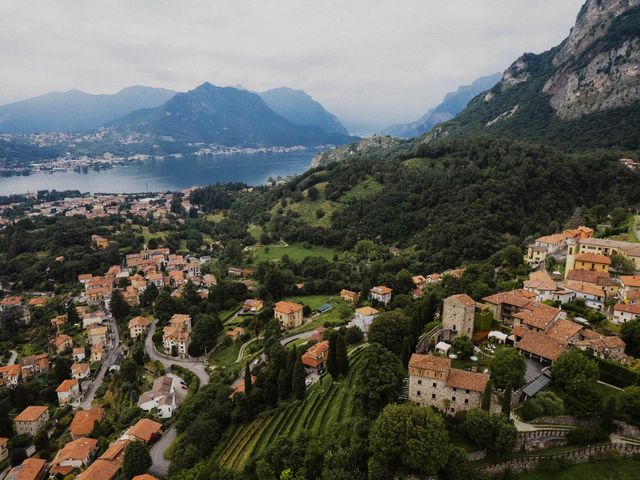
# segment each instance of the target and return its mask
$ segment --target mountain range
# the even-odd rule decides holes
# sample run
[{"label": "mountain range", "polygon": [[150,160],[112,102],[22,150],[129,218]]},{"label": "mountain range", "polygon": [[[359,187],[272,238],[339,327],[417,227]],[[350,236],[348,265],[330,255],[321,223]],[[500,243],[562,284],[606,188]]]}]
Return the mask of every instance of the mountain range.
[{"label": "mountain range", "polygon": [[410,138],[419,136],[430,131],[436,126],[453,118],[465,108],[471,99],[480,93],[485,91],[491,88],[501,80],[502,76],[499,72],[490,75],[481,77],[477,79],[469,85],[460,86],[456,91],[447,93],[443,101],[435,107],[428,110],[419,120],[406,124],[398,124],[387,127],[380,132],[383,135],[389,135],[402,138]]},{"label": "mountain range", "polygon": [[171,90],[141,86],[132,86],[113,94],[91,94],[77,90],[49,93],[25,100],[0,106],[0,132],[13,133],[41,133],[83,131],[89,131],[129,113],[134,110],[160,106],[177,93]]},{"label": "mountain range", "polygon": [[[109,124],[111,127],[124,131],[148,134],[173,142],[204,142],[230,146],[250,147],[255,146],[289,146],[298,145],[313,146],[325,144],[341,145],[356,138],[342,133],[333,133],[315,125],[303,125],[291,122],[271,109],[259,95],[247,90],[230,87],[219,87],[207,82],[190,91],[177,94],[168,101],[159,107],[135,111]],[[280,102],[278,108],[287,109],[281,106],[287,102]],[[289,114],[297,109],[288,109]],[[297,111],[302,111],[305,107],[299,107]]]},{"label": "mountain range", "polygon": [[305,92],[284,87],[258,93],[249,91],[241,87],[217,87],[207,82],[194,89],[183,93],[168,90],[139,86],[127,88],[113,95],[95,95],[75,90],[51,93],[0,107],[0,132],[15,133],[87,132],[106,126],[120,131],[149,134],[166,142],[212,143],[229,146],[287,146],[298,145],[313,146],[329,144],[339,145],[355,140],[337,118]]},{"label": "mountain range", "polygon": [[640,145],[640,0],[588,0],[583,6],[569,35],[561,44],[542,54],[525,53],[504,72],[502,80],[487,92],[474,98],[456,118],[435,128],[421,139],[422,143],[453,136],[490,135],[514,138],[549,144],[567,149],[604,148],[637,149]]}]

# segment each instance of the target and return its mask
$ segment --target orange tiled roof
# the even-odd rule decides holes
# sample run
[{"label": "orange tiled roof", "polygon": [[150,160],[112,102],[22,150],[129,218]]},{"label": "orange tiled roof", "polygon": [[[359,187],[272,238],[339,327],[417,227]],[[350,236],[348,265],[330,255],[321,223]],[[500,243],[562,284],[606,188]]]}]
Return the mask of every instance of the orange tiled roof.
[{"label": "orange tiled roof", "polygon": [[129,328],[137,326],[144,327],[146,327],[150,325],[150,320],[146,317],[141,316],[137,316],[135,317],[129,321],[128,326]]},{"label": "orange tiled roof", "polygon": [[554,338],[543,333],[529,330],[522,332],[522,338],[517,343],[517,348],[525,352],[541,357],[550,361],[555,361],[562,353],[565,349],[565,344]]},{"label": "orange tiled roof", "polygon": [[457,294],[452,296],[448,298],[450,298],[465,306],[469,307],[471,306],[475,306],[476,304],[475,300],[468,295],[466,294]]},{"label": "orange tiled roof", "polygon": [[274,310],[279,313],[290,314],[298,312],[303,309],[303,305],[292,302],[286,301],[280,301],[275,304]]},{"label": "orange tiled roof", "polygon": [[314,368],[322,364],[325,360],[325,352],[327,352],[329,348],[329,342],[325,340],[316,344],[312,346],[303,354],[301,359],[303,364],[306,366]]},{"label": "orange tiled roof", "polygon": [[28,406],[17,416],[15,417],[15,421],[25,421],[29,422],[38,420],[40,417],[48,411],[48,407],[44,406]]},{"label": "orange tiled roof", "polygon": [[115,477],[121,466],[117,463],[100,458],[95,461],[84,471],[77,476],[75,480],[110,480]]},{"label": "orange tiled roof", "polygon": [[629,287],[636,288],[640,287],[640,276],[633,275],[631,276],[621,276],[619,277],[620,281],[624,284],[625,287]]},{"label": "orange tiled roof", "polygon": [[437,372],[447,372],[451,367],[451,362],[448,358],[431,355],[426,355],[414,353],[411,357],[408,365],[410,369],[429,370]]},{"label": "orange tiled roof", "polygon": [[575,260],[577,261],[593,263],[611,265],[611,258],[607,256],[599,254],[589,252],[587,253],[583,253],[575,256]]},{"label": "orange tiled roof", "polygon": [[70,429],[71,435],[75,437],[86,436],[92,433],[95,423],[101,421],[104,417],[104,410],[100,408],[95,408],[88,410],[78,410],[75,414],[70,425]]},{"label": "orange tiled roof", "polygon": [[46,464],[46,460],[38,458],[32,457],[24,460],[21,464],[16,466],[11,469],[5,478],[7,480],[36,480],[40,478]]},{"label": "orange tiled roof", "polygon": [[640,315],[640,304],[616,304],[614,308],[615,311],[619,311],[627,313],[635,314],[636,315]]},{"label": "orange tiled roof", "polygon": [[523,324],[542,330],[546,329],[551,322],[562,312],[558,309],[545,304],[535,304],[533,308],[522,311],[515,314],[513,316],[522,320]]},{"label": "orange tiled roof", "polygon": [[564,319],[560,319],[547,330],[546,334],[560,341],[565,343],[567,342],[581,331],[583,328],[582,326],[570,320]]},{"label": "orange tiled roof", "polygon": [[453,368],[449,370],[447,378],[447,386],[454,388],[458,388],[468,390],[479,392],[483,392],[485,388],[486,384],[489,379],[489,375],[484,373],[472,372]]},{"label": "orange tiled roof", "polygon": [[593,285],[589,283],[567,282],[565,285],[565,289],[571,290],[577,292],[583,293],[589,295],[600,297],[604,297],[605,294],[602,288]]},{"label": "orange tiled roof", "polygon": [[134,425],[128,429],[127,434],[134,436],[145,442],[149,442],[153,437],[156,434],[160,433],[162,426],[160,423],[153,421],[149,419],[145,418],[141,419]]},{"label": "orange tiled roof", "polygon": [[56,392],[59,393],[66,392],[70,391],[73,387],[78,385],[78,381],[75,379],[66,379],[68,380],[64,380],[56,389]]},{"label": "orange tiled roof", "polygon": [[392,289],[388,287],[383,285],[379,285],[372,288],[371,291],[374,293],[382,295],[386,295],[391,294],[393,290]]},{"label": "orange tiled roof", "polygon": [[364,316],[369,316],[376,315],[380,312],[377,309],[368,306],[362,307],[356,309],[356,313],[357,312]]},{"label": "orange tiled roof", "polygon": [[506,304],[522,308],[529,304],[531,301],[528,297],[522,294],[523,290],[514,290],[507,292],[502,292],[489,296],[483,298],[482,300],[495,305]]}]

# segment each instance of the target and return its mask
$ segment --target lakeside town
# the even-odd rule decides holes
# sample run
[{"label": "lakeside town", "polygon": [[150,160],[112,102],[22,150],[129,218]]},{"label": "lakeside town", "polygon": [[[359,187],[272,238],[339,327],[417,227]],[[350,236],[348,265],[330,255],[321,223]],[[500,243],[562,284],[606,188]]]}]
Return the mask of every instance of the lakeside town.
[{"label": "lakeside town", "polygon": [[[264,270],[286,262],[293,246],[259,236],[240,251],[237,264],[229,264],[227,241],[212,234],[200,247],[180,242],[172,248],[162,246],[167,234],[155,235],[145,223],[167,228],[185,223],[185,218],[199,218],[218,226],[225,216],[200,214],[196,188],[145,198],[114,194],[33,202],[21,217],[5,220],[5,232],[25,221],[77,219],[120,226],[89,235],[89,250],[99,255],[110,251],[115,263],[84,271],[65,284],[50,283],[54,290],[22,292],[19,282],[4,282],[0,311],[3,328],[21,332],[15,340],[4,338],[0,382],[12,406],[4,415],[16,437],[0,439],[7,479],[37,480],[46,475],[105,480],[118,478],[138,456],[149,459],[144,469],[161,478],[171,473],[168,453],[185,431],[178,431],[174,419],[215,375],[222,375],[230,407],[242,411],[239,428],[220,446],[219,461],[232,470],[243,465],[249,455],[259,453],[263,428],[256,431],[246,402],[259,376],[275,366],[274,339],[282,352],[295,352],[289,378],[291,394],[306,403],[315,395],[320,403],[326,383],[346,375],[372,350],[371,344],[384,345],[394,361],[405,362],[399,373],[402,386],[394,400],[434,409],[452,418],[468,412],[484,411],[508,440],[498,453],[488,443],[469,454],[470,462],[484,457],[507,458],[514,452],[544,451],[553,446],[571,444],[572,432],[581,432],[583,423],[566,423],[567,413],[583,418],[599,414],[605,399],[618,398],[621,415],[637,393],[627,382],[638,376],[635,344],[630,350],[625,327],[640,323],[640,243],[597,237],[594,229],[581,225],[534,239],[514,262],[517,272],[529,271],[527,278],[510,282],[515,288],[474,298],[456,287],[475,267],[466,266],[441,272],[408,271],[408,286],[397,287],[400,278],[358,292],[349,284],[334,284],[325,295],[305,293],[313,286],[294,278],[290,293],[282,295]],[[626,452],[640,448],[633,409],[616,420],[608,446]],[[555,371],[566,362],[568,369],[600,367],[600,378],[582,377],[580,386],[557,384]],[[116,247],[117,229],[134,227],[146,232],[142,246],[129,254]],[[485,472],[532,467],[516,454],[510,460],[485,464]],[[378,252],[391,262],[408,253],[392,245]],[[601,407],[584,405],[584,395],[593,396],[592,388],[599,392]],[[250,444],[238,449],[245,428],[253,431]],[[136,391],[126,400],[121,397],[124,384]],[[538,416],[545,418],[543,427],[531,421]],[[17,203],[3,206],[3,213],[17,208]],[[256,259],[268,254],[270,267]],[[59,256],[54,261],[62,264],[74,260]],[[251,195],[254,189],[246,188],[238,194]],[[405,314],[419,308],[413,320]]]}]

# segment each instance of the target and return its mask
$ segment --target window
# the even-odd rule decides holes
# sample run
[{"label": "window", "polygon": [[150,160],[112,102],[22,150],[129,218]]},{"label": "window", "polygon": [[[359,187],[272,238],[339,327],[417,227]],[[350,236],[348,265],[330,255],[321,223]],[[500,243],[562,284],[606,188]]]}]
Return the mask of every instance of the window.
[{"label": "window", "polygon": [[452,401],[455,401],[456,399],[456,398],[454,395],[452,398]]},{"label": "window", "polygon": [[468,394],[471,392],[467,389],[466,392]]},{"label": "window", "polygon": [[432,394],[431,398],[434,399],[436,398],[436,394]]},{"label": "window", "polygon": [[417,396],[420,396],[421,395],[421,391],[417,391]]},{"label": "window", "polygon": [[433,386],[434,388],[438,385],[434,382],[432,386]]},{"label": "window", "polygon": [[422,381],[421,380],[417,380],[417,384],[420,385],[422,385]]},{"label": "window", "polygon": [[465,399],[464,403],[467,404],[469,403],[468,399]]},{"label": "window", "polygon": [[456,392],[458,390],[455,388],[453,388],[453,392]]}]

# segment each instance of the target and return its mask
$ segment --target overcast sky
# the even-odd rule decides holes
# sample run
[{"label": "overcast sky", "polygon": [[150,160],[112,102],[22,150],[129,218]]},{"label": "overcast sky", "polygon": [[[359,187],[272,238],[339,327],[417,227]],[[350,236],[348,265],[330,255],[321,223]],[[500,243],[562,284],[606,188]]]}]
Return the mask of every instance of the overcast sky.
[{"label": "overcast sky", "polygon": [[559,43],[568,33],[584,0],[150,0],[0,0],[0,104],[52,91],[63,91],[75,88],[94,93],[111,93],[127,86],[137,84],[187,90],[207,80],[218,85],[241,85],[257,91],[282,85],[305,90],[354,129],[363,122],[378,126],[414,120],[440,101],[445,93],[484,75],[503,70],[524,51],[541,52]]}]

